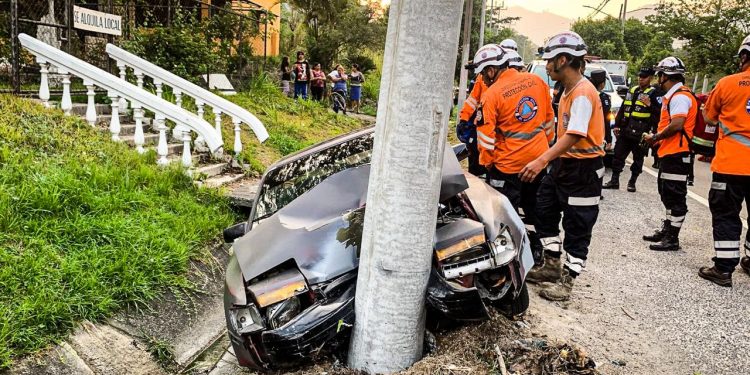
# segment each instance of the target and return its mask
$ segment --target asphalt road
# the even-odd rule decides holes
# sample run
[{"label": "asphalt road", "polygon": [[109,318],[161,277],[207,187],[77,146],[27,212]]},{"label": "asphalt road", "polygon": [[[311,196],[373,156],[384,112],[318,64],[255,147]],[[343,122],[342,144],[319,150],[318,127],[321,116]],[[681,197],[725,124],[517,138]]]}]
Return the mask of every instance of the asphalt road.
[{"label": "asphalt road", "polygon": [[[750,304],[750,277],[741,271],[734,272],[734,288],[722,288],[700,278],[697,273],[699,266],[710,265],[713,254],[710,211],[705,204],[711,179],[707,164],[699,163],[696,168],[696,183],[688,200],[689,212],[680,237],[683,251],[660,253],[650,251],[641,236],[658,227],[665,213],[657,193],[655,176],[645,172],[638,180],[638,193],[629,193],[623,190],[605,191],[599,218],[595,227],[586,271],[578,278],[573,299],[569,303],[559,304],[533,298],[529,318],[534,331],[551,336],[578,342],[595,358],[604,374],[750,374],[750,320],[747,315]],[[627,181],[630,171],[626,169],[620,179]]]}]

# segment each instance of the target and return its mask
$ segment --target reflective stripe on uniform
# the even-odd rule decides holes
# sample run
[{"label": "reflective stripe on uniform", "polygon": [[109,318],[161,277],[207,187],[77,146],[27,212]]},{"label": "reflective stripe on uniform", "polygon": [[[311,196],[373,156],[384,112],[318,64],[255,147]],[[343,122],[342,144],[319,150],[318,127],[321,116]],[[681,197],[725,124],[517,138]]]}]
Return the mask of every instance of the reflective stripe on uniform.
[{"label": "reflective stripe on uniform", "polygon": [[659,176],[660,178],[665,180],[680,181],[687,181],[687,175],[674,174],[670,173],[661,173]]},{"label": "reflective stripe on uniform", "polygon": [[583,259],[577,258],[567,253],[565,265],[572,271],[576,273],[580,274],[585,266],[585,262]]},{"label": "reflective stripe on uniform", "polygon": [[478,104],[476,99],[474,97],[470,96],[465,100],[464,104],[469,105],[472,109],[476,109]]},{"label": "reflective stripe on uniform", "polygon": [[694,135],[691,140],[694,143],[702,146],[709,147],[714,147],[715,142],[713,141],[705,140]]},{"label": "reflective stripe on uniform", "polygon": [[561,240],[559,236],[555,237],[553,237],[541,238],[540,240],[542,244],[545,251],[557,253],[561,253],[562,249],[561,248]]},{"label": "reflective stripe on uniform", "polygon": [[726,190],[726,188],[727,184],[724,182],[712,182],[711,185],[711,189],[716,190]]},{"label": "reflective stripe on uniform", "polygon": [[568,198],[568,204],[572,206],[593,206],[598,205],[600,198],[600,196],[590,197],[572,197],[572,196]]},{"label": "reflective stripe on uniform", "polygon": [[640,118],[648,118],[652,115],[649,113],[637,112],[633,112],[632,115],[633,117]]},{"label": "reflective stripe on uniform", "polygon": [[679,223],[683,222],[686,216],[675,216],[667,215],[667,220],[669,220],[674,223],[674,222],[678,222]]},{"label": "reflective stripe on uniform", "polygon": [[498,187],[500,188],[504,187],[505,182],[504,180],[500,180],[490,179],[489,182],[490,185],[494,187]]},{"label": "reflective stripe on uniform", "polygon": [[481,132],[477,132],[478,135],[480,139],[487,143],[492,144],[494,145],[495,141],[495,139]]},{"label": "reflective stripe on uniform", "polygon": [[605,172],[605,168],[603,167],[596,171],[597,176],[600,178],[602,178],[604,176]]},{"label": "reflective stripe on uniform", "polygon": [[744,242],[744,246],[749,252],[750,250],[750,241],[746,239],[745,244]]},{"label": "reflective stripe on uniform", "polygon": [[738,249],[740,245],[740,241],[714,241],[714,247],[718,249]]},{"label": "reflective stripe on uniform", "polygon": [[717,250],[716,253],[716,258],[723,259],[730,259],[739,258],[740,254],[739,250],[725,251],[727,250]]},{"label": "reflective stripe on uniform", "polygon": [[690,158],[688,155],[687,157],[683,157],[682,160],[683,163],[688,164],[690,163]]},{"label": "reflective stripe on uniform", "polygon": [[[485,142],[481,137],[477,140],[479,145],[488,150],[494,150],[495,148],[494,144],[489,144],[486,142]],[[477,133],[480,134],[482,133]]]},{"label": "reflective stripe on uniform", "polygon": [[584,154],[595,153],[603,150],[604,149],[600,146],[595,146],[593,147],[584,149],[576,148],[572,148],[568,150],[569,153],[574,154]]},{"label": "reflective stripe on uniform", "polygon": [[718,124],[725,136],[729,137],[737,141],[741,144],[747,147],[750,147],[750,138],[747,137],[732,131],[722,123],[720,121]]},{"label": "reflective stripe on uniform", "polygon": [[501,134],[506,138],[516,139],[523,140],[529,140],[538,134],[545,128],[542,124],[541,126],[535,129],[531,132],[524,132],[502,131],[501,129]]}]

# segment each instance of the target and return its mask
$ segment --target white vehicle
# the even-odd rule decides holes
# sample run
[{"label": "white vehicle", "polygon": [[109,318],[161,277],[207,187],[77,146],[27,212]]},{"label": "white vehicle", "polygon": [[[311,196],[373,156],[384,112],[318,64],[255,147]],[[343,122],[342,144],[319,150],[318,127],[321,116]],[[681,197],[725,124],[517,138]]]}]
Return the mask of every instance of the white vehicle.
[{"label": "white vehicle", "polygon": [[591,62],[605,68],[608,72],[615,86],[615,91],[618,92],[623,88],[627,91],[628,87],[627,81],[628,69],[628,62],[620,60],[596,60]]},{"label": "white vehicle", "polygon": [[[614,125],[614,120],[617,113],[622,104],[623,100],[617,93],[608,71],[607,76],[607,80],[603,91],[611,97],[611,105],[610,114],[606,120],[610,120],[610,124]],[[546,71],[546,62],[542,60],[535,60],[528,66],[528,71],[539,76],[549,85],[551,94],[556,82],[550,78]],[[584,75],[588,77],[592,71],[602,69],[606,71],[604,67],[595,63],[587,63]]]}]

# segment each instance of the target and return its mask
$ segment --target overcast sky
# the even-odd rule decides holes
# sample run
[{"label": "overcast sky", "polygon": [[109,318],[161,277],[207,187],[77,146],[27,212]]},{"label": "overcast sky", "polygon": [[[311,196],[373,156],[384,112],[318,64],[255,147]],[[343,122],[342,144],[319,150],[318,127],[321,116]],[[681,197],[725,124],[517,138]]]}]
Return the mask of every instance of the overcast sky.
[{"label": "overcast sky", "polygon": [[[505,0],[505,6],[520,6],[530,10],[540,12],[545,10],[563,16],[574,19],[587,16],[594,11],[589,8],[585,8],[584,5],[596,7],[600,4],[602,0],[566,0],[562,1],[548,0]],[[607,5],[603,8],[603,11],[617,18],[623,0],[610,0]],[[628,0],[628,11],[634,10],[642,7],[648,5],[656,4],[660,0]],[[502,0],[495,0],[496,5],[502,2]],[[489,5],[493,0],[486,0]]]}]

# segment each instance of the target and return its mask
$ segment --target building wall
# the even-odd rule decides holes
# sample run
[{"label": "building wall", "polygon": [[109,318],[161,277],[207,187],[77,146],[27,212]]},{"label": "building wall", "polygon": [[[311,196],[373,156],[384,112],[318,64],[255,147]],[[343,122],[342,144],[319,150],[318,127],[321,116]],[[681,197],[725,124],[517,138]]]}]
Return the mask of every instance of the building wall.
[{"label": "building wall", "polygon": [[[266,48],[265,52],[269,56],[278,56],[280,49],[281,0],[252,0],[254,3],[259,5],[269,12],[270,23],[268,25],[268,35],[265,46]],[[264,39],[262,35],[253,40],[252,44],[254,55],[264,55]],[[236,1],[232,4],[237,8],[244,7],[248,7],[246,3]],[[264,33],[264,26],[261,24],[261,33]]]}]

